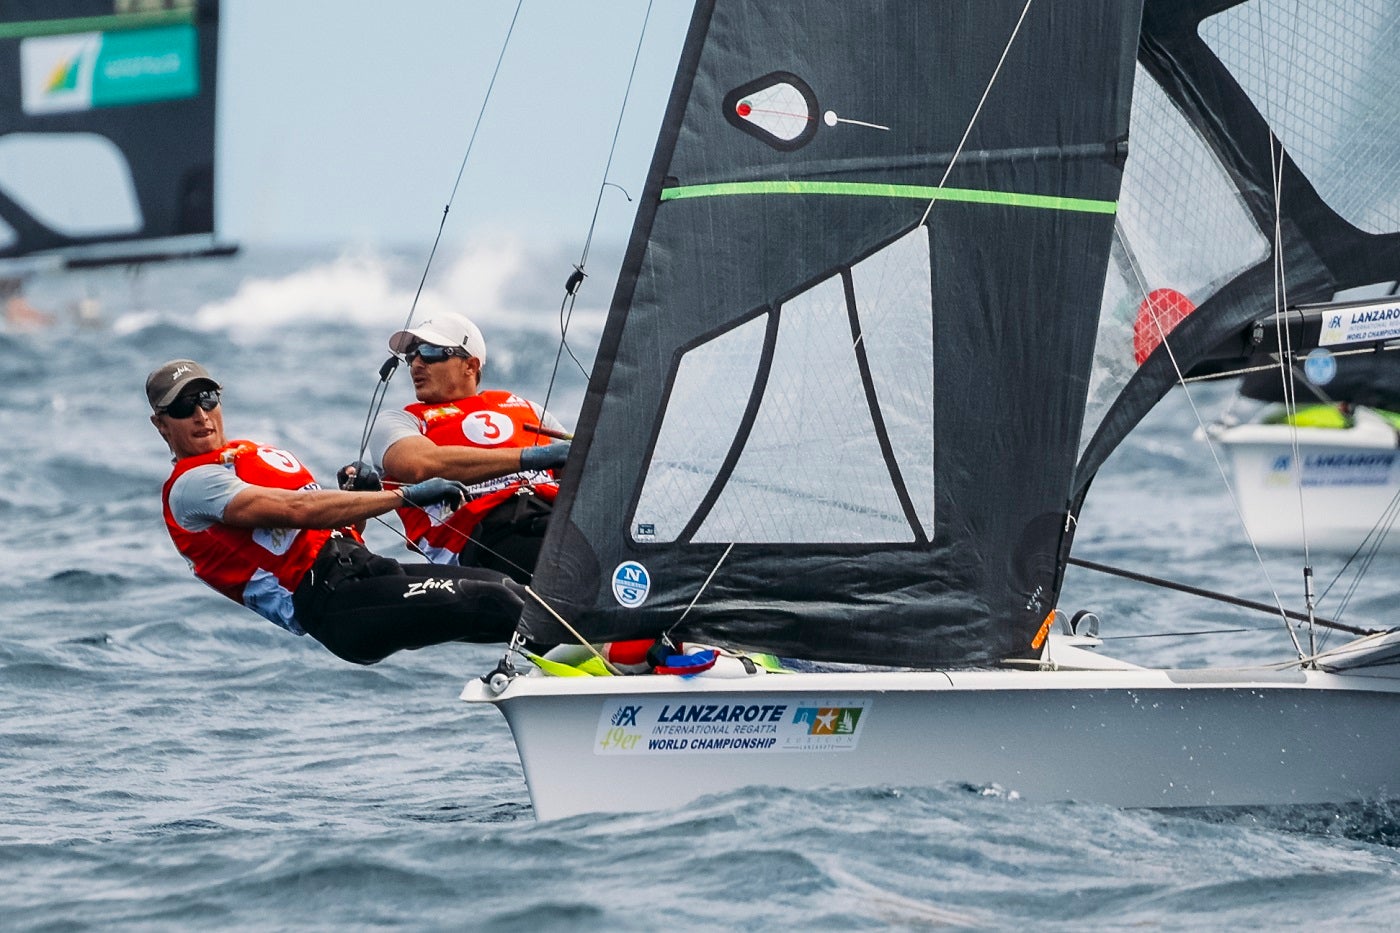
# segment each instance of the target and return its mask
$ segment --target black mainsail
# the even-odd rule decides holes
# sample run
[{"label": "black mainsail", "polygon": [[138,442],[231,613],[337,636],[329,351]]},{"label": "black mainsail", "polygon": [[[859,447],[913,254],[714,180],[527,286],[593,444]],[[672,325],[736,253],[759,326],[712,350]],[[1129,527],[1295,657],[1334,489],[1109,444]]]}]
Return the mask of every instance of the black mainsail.
[{"label": "black mainsail", "polygon": [[0,177],[0,260],[52,254],[73,264],[134,261],[231,251],[231,247],[211,245],[215,219],[215,103],[219,17],[218,0],[169,0],[153,3],[114,3],[110,0],[7,0],[0,8]]},{"label": "black mainsail", "polygon": [[[1135,0],[948,3],[706,0],[698,3],[583,411],[571,462],[534,583],[539,594],[594,641],[662,632],[753,646],[807,658],[917,665],[1002,658],[1025,653],[1053,602],[1126,143],[1139,10]],[[569,638],[539,607],[527,607],[522,630],[541,641]]]}]

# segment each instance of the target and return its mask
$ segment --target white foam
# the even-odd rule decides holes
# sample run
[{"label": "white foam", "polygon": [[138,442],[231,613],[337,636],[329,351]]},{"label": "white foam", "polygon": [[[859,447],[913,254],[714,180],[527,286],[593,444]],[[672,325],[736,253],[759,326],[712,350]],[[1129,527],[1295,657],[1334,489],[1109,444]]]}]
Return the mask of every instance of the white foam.
[{"label": "white foam", "polygon": [[[363,248],[277,278],[261,277],[245,280],[232,297],[200,306],[188,323],[200,330],[232,332],[251,336],[292,323],[321,321],[393,329],[402,326],[413,308],[413,322],[420,322],[442,312],[466,313],[489,333],[494,326],[545,331],[557,329],[557,307],[519,307],[509,296],[522,290],[511,287],[523,277],[545,274],[539,257],[531,255],[519,240],[505,236],[471,242],[447,265],[440,254],[415,308],[413,300],[421,270]],[[600,329],[607,296],[598,294],[595,307],[576,309],[572,326],[595,332]]]}]

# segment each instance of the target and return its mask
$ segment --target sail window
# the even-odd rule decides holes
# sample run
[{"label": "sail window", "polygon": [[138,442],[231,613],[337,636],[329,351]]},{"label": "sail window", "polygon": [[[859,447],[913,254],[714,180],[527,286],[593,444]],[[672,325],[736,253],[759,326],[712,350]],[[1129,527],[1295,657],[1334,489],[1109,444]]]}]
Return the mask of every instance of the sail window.
[{"label": "sail window", "polygon": [[17,235],[13,228],[1,218],[0,220],[0,250],[6,249],[14,244],[18,239]]},{"label": "sail window", "polygon": [[767,315],[752,319],[688,351],[681,358],[667,397],[664,417],[630,528],[632,539],[639,543],[674,542],[694,514],[710,489],[742,423],[758,372],[767,321]]},{"label": "sail window", "polygon": [[932,329],[930,252],[927,226],[921,225],[891,245],[852,267],[852,276],[863,345],[881,415],[890,443],[897,469],[927,539],[933,536],[934,474],[933,333]]},{"label": "sail window", "polygon": [[144,226],[131,172],[121,150],[105,137],[90,133],[48,134],[14,133],[0,139],[0,185],[6,194],[41,223],[60,234],[75,237],[139,232]]},{"label": "sail window", "polygon": [[730,92],[724,99],[724,114],[731,124],[777,149],[785,151],[795,150],[806,144],[817,132],[817,100],[810,86],[795,75],[783,72],[775,72],[741,86]]},{"label": "sail window", "polygon": [[846,543],[911,542],[915,539],[896,492],[878,438],[852,338],[843,277],[832,276],[781,306],[776,346],[756,420],[742,452],[715,505],[693,538],[698,542],[776,543]]},{"label": "sail window", "polygon": [[1400,89],[1400,12],[1393,4],[1341,4],[1326,0],[1254,0],[1217,14],[1201,23],[1200,35],[1232,73],[1321,197],[1342,217],[1366,233],[1400,232],[1400,127],[1391,117]]}]

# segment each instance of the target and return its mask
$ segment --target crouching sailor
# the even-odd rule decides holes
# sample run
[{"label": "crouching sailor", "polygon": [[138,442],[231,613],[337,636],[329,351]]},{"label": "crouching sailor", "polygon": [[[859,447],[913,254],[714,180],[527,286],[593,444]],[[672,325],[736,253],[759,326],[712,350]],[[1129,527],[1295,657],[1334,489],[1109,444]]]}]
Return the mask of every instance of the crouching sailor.
[{"label": "crouching sailor", "polygon": [[355,492],[321,488],[309,471],[289,451],[244,440],[228,440],[224,433],[220,386],[198,362],[173,359],[152,372],[145,382],[152,422],[173,453],[174,469],[163,490],[164,520],[176,547],[201,581],[295,635],[309,634],[343,660],[370,665],[397,651],[452,641],[491,643],[508,641],[521,609],[521,599],[504,585],[502,573],[453,565],[403,564],[366,549],[355,526],[398,508],[461,504],[464,487],[450,480],[433,478],[394,490]]}]

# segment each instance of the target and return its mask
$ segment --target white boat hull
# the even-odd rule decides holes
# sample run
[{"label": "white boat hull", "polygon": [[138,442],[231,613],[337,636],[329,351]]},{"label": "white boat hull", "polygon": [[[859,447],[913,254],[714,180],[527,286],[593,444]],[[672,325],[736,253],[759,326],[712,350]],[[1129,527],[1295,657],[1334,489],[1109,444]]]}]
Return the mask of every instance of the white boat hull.
[{"label": "white boat hull", "polygon": [[[1330,803],[1400,797],[1400,680],[1394,667],[1363,672],[1171,671],[1158,670],[823,673],[760,676],[736,680],[660,676],[593,678],[517,677],[497,696],[480,680],[466,685],[464,700],[496,703],[512,727],[537,817],[548,820],[587,812],[647,810],[679,806],[704,795],[756,785],[788,787],[997,785],[1032,801],[1082,800],[1128,807],[1185,807]],[[813,720],[834,711],[832,719],[817,726]]]},{"label": "white boat hull", "polygon": [[[1308,544],[1314,548],[1351,551],[1361,545],[1400,491],[1400,451],[1396,445],[1396,430],[1377,416],[1359,409],[1355,429],[1293,428],[1286,425],[1246,424],[1212,431],[1216,439],[1228,453],[1237,497],[1246,526],[1255,543],[1265,548],[1300,548],[1306,527]],[[1386,549],[1400,552],[1400,535],[1389,535],[1385,540]],[[1295,434],[1301,470],[1293,463]]]}]

